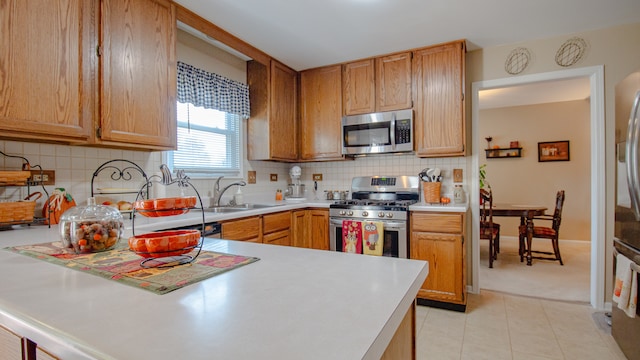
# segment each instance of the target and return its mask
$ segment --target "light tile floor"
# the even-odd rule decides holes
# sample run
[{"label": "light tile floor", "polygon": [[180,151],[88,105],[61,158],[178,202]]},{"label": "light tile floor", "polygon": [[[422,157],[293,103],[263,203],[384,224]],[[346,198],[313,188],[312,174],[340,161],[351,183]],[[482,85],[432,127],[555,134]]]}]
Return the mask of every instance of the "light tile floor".
[{"label": "light tile floor", "polygon": [[417,360],[434,359],[440,360],[451,359],[471,359],[475,360],[488,359],[511,359],[515,360],[534,359],[578,359],[617,360],[626,359],[609,333],[598,326],[592,316],[595,311],[589,304],[572,303],[517,296],[482,290],[480,294],[469,294],[467,309],[464,313],[421,306],[417,306],[416,319],[416,344]]}]

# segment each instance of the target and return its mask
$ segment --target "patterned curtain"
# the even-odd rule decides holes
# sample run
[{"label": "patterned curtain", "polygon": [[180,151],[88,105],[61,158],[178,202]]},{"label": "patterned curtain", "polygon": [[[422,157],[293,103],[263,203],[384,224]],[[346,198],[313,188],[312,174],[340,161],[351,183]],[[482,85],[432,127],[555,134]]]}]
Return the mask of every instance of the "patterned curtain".
[{"label": "patterned curtain", "polygon": [[202,107],[239,115],[245,118],[249,118],[250,114],[249,91],[248,85],[228,79],[220,75],[208,72],[189,65],[182,62],[178,62],[177,81],[177,100],[182,103],[190,103],[198,107]]}]

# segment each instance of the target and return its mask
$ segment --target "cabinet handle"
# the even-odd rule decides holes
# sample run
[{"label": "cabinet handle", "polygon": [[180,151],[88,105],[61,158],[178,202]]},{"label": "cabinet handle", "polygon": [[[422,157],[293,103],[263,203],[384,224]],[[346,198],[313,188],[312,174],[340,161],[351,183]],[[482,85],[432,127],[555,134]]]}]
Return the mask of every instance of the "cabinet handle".
[{"label": "cabinet handle", "polygon": [[102,46],[98,45],[96,47],[96,53],[99,58],[102,54],[101,47]]}]

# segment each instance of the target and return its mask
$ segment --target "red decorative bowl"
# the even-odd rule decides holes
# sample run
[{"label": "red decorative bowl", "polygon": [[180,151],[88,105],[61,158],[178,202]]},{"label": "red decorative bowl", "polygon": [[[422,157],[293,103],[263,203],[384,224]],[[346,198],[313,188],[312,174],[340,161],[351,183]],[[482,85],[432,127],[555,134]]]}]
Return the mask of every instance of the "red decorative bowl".
[{"label": "red decorative bowl", "polygon": [[197,198],[193,195],[188,197],[159,198],[157,199],[139,200],[133,203],[133,208],[142,215],[148,217],[159,217],[177,215],[183,214],[188,212],[190,208],[193,208],[197,202]]},{"label": "red decorative bowl", "polygon": [[129,246],[130,250],[143,257],[148,258],[156,258],[181,255],[189,252],[198,246],[201,235],[199,230],[176,230],[174,231],[167,231],[155,232],[139,235],[129,238]]}]

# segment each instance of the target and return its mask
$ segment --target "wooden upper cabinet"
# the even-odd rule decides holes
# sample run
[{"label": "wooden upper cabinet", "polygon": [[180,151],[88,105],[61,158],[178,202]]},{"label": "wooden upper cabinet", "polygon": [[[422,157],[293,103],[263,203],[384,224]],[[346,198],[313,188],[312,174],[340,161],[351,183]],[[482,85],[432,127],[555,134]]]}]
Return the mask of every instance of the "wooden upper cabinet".
[{"label": "wooden upper cabinet", "polygon": [[342,160],[341,120],[342,112],[342,96],[341,65],[334,65],[325,67],[308,70],[301,72],[300,84],[301,116],[300,122],[301,130],[301,160]]},{"label": "wooden upper cabinet", "polygon": [[99,121],[100,134],[96,142],[108,144],[138,144],[142,147],[150,149],[176,149],[176,119],[176,18],[175,5],[169,0],[101,0],[101,47],[100,66],[101,90],[100,94],[101,110]]},{"label": "wooden upper cabinet", "polygon": [[0,7],[0,72],[2,76],[0,83],[0,128],[3,138],[62,141],[85,143],[90,137],[94,96],[91,85],[91,58],[95,48],[90,48],[92,3],[84,0],[53,1],[49,0],[7,0]]},{"label": "wooden upper cabinet", "polygon": [[350,115],[363,114],[375,112],[375,79],[374,58],[360,61],[349,63],[343,65],[343,106],[345,115]]},{"label": "wooden upper cabinet", "polygon": [[414,138],[416,154],[421,157],[461,156],[465,154],[466,131],[465,126],[465,99],[464,95],[465,71],[465,45],[463,40],[414,51],[413,70],[415,93],[415,134]]},{"label": "wooden upper cabinet", "polygon": [[407,109],[412,107],[412,98],[411,94],[412,76],[411,70],[412,58],[411,52],[405,52],[376,58],[376,111],[387,111],[403,109]]},{"label": "wooden upper cabinet", "polygon": [[266,66],[256,61],[248,61],[247,66],[247,78],[250,92],[251,114],[247,127],[248,137],[247,146],[249,160],[265,160],[298,161],[298,156],[297,95],[297,74],[294,70],[272,59],[270,66]]},{"label": "wooden upper cabinet", "polygon": [[353,115],[370,113],[378,111],[387,111],[412,108],[411,85],[411,51],[348,63],[343,65],[343,106],[345,115]]}]

